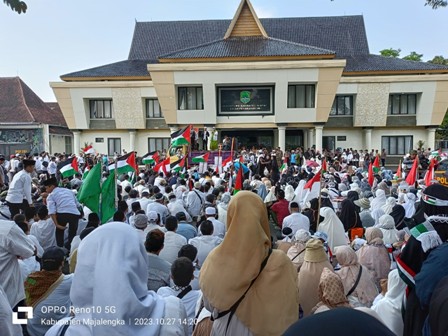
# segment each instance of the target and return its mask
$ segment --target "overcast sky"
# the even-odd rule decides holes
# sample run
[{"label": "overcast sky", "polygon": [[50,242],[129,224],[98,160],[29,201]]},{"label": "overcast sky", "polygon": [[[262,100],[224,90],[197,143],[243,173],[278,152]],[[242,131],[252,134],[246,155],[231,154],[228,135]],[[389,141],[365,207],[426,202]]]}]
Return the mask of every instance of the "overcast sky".
[{"label": "overcast sky", "polygon": [[[20,76],[44,101],[56,101],[48,82],[60,80],[60,75],[126,59],[129,52],[135,21],[194,20],[201,19],[232,19],[240,0],[64,0],[25,0],[28,5],[28,13],[18,15],[0,1],[0,76]],[[371,53],[377,53],[382,49],[393,47],[402,49],[402,57],[414,50],[424,55],[424,60],[432,59],[436,55],[448,56],[448,8],[436,10],[424,6],[425,0],[252,0],[252,4],[260,17],[291,17],[314,16],[363,15],[365,22]]]}]

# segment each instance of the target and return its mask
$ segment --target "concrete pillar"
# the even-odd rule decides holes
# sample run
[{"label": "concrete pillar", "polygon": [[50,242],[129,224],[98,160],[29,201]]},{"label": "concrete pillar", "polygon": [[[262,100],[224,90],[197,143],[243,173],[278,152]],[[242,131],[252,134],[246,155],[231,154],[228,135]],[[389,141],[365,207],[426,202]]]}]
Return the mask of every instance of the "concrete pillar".
[{"label": "concrete pillar", "polygon": [[310,148],[315,144],[314,129],[313,130],[312,128],[308,130],[308,147],[306,148]]},{"label": "concrete pillar", "polygon": [[364,145],[365,149],[366,149],[370,152],[372,148],[372,130],[371,128],[367,128],[365,129],[364,130]]},{"label": "concrete pillar", "polygon": [[315,126],[315,138],[316,151],[322,152],[322,140],[323,126],[319,125],[317,126]]},{"label": "concrete pillar", "polygon": [[432,152],[433,151],[436,149],[435,146],[435,133],[437,129],[435,128],[428,128],[427,131],[427,142],[425,147],[427,148],[431,148]]},{"label": "concrete pillar", "polygon": [[79,131],[72,131],[73,135],[73,144],[74,148],[73,149],[73,153],[78,155],[81,150],[80,140],[80,136],[81,132]]},{"label": "concrete pillar", "polygon": [[282,151],[285,151],[286,143],[286,127],[284,126],[278,126],[278,148],[279,146]]},{"label": "concrete pillar", "polygon": [[303,141],[302,146],[303,146],[305,150],[309,147],[308,142],[309,144],[309,137],[308,132],[309,134],[308,130],[303,130]]},{"label": "concrete pillar", "polygon": [[129,152],[134,151],[135,151],[136,132],[136,130],[129,130],[129,140],[130,145]]},{"label": "concrete pillar", "polygon": [[[48,124],[44,124],[42,127],[43,139],[43,150],[49,153],[53,153],[51,146],[51,139],[49,130],[49,126]],[[42,150],[42,148],[38,149],[41,150]]]}]

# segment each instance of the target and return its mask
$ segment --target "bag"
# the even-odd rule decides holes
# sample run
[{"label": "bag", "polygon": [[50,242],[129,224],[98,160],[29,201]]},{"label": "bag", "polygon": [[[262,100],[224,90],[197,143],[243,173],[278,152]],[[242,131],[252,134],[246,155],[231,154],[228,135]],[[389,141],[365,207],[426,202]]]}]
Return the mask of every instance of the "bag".
[{"label": "bag", "polygon": [[181,299],[187,295],[192,289],[191,285],[190,285],[188,286],[181,291],[177,296],[180,300]]},{"label": "bag", "polygon": [[362,274],[362,270],[363,268],[361,264],[360,267],[357,278],[354,284],[347,294],[346,297],[348,297],[354,292],[358,285]]},{"label": "bag", "polygon": [[364,228],[354,228],[350,229],[350,241],[352,241],[357,238],[362,238],[364,235]]}]

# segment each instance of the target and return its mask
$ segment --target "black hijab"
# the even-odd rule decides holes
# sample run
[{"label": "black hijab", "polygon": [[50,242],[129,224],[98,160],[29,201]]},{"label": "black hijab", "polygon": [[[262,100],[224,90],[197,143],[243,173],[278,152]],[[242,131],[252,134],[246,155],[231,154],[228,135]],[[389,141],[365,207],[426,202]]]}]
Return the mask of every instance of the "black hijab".
[{"label": "black hijab", "polygon": [[[314,335],[325,336],[343,335],[346,336],[392,336],[396,335],[385,326],[385,325],[375,318],[365,313],[355,309],[349,308],[337,308],[310,316],[295,323],[284,333],[284,336],[295,336],[299,335],[308,336]],[[339,333],[335,330],[335,326],[341,326],[341,333]]]},{"label": "black hijab", "polygon": [[334,209],[333,205],[328,194],[324,192],[322,192],[321,195],[321,208],[326,207],[330,207],[333,211]]},{"label": "black hijab", "polygon": [[359,200],[359,196],[358,192],[352,190],[347,193],[347,199],[353,202],[357,200]]},{"label": "black hijab", "polygon": [[361,222],[360,217],[355,205],[351,200],[347,199],[346,199],[342,201],[341,206],[341,210],[338,216],[341,221],[343,224],[346,232],[350,229],[356,228],[359,227],[363,227]]},{"label": "black hijab", "polygon": [[399,204],[396,204],[392,209],[391,213],[389,215],[393,217],[394,219],[396,229],[399,230],[403,229],[406,226],[403,221],[405,217],[405,210],[403,206]]}]

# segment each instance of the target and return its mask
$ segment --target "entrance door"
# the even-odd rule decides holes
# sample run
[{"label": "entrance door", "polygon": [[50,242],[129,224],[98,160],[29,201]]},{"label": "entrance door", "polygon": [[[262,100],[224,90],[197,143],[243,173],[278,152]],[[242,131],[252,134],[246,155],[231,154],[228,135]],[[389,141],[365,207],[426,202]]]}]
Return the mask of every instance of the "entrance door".
[{"label": "entrance door", "polygon": [[325,149],[333,151],[335,150],[335,136],[323,136],[323,140],[322,138],[323,144],[323,149]]},{"label": "entrance door", "polygon": [[274,135],[272,130],[262,130],[258,131],[248,130],[243,130],[233,131],[221,130],[221,140],[226,135],[231,138],[235,138],[236,148],[246,147],[247,148],[251,148],[255,146],[256,148],[261,147],[272,148],[274,143]]}]

